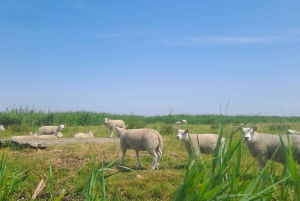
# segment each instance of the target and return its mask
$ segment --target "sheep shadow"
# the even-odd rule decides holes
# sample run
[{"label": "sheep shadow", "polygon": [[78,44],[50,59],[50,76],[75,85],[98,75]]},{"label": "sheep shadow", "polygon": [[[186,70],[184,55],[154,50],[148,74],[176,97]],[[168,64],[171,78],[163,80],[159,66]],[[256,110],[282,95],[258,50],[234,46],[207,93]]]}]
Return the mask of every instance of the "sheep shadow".
[{"label": "sheep shadow", "polygon": [[132,168],[124,166],[117,165],[116,168],[118,171],[123,172],[128,172],[140,170],[145,170],[147,169],[143,167],[139,168],[138,167]]}]

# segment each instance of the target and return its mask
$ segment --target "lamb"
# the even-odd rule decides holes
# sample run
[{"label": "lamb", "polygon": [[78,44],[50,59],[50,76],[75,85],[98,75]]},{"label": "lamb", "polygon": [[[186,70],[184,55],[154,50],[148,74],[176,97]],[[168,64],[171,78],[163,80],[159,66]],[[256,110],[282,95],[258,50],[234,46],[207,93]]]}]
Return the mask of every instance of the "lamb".
[{"label": "lamb", "polygon": [[6,130],[5,129],[3,125],[0,125],[0,130],[2,131]]},{"label": "lamb", "polygon": [[[246,145],[251,156],[255,157],[258,161],[259,169],[262,170],[265,166],[268,160],[275,161],[284,164],[285,160],[283,151],[288,149],[288,143],[287,136],[290,140],[290,145],[293,151],[293,156],[299,165],[300,163],[300,137],[296,135],[287,135],[281,134],[277,135],[261,133],[256,132],[259,127],[255,126],[252,128],[244,128],[241,126],[236,126],[236,128],[242,131],[243,139]],[[284,144],[283,148],[280,140],[280,136]]]},{"label": "lamb", "polygon": [[74,135],[74,138],[93,138],[94,136],[93,137],[93,133],[94,132],[90,131],[87,133],[78,133]]},{"label": "lamb", "polygon": [[[191,164],[192,166],[195,160],[193,157],[190,143],[191,141],[193,149],[196,157],[199,155],[199,147],[200,149],[201,154],[213,154],[216,149],[217,144],[219,136],[220,135],[214,134],[190,134],[188,130],[189,129],[184,130],[177,128],[175,128],[177,132],[177,139],[182,141],[184,145],[186,150],[191,158]],[[225,149],[225,138],[222,137],[221,142],[221,144],[220,148]],[[199,146],[198,144],[199,141]]]},{"label": "lamb", "polygon": [[44,126],[39,128],[38,131],[38,135],[52,135],[56,133],[56,132],[60,132],[64,129],[64,125],[60,125],[58,126]]},{"label": "lamb", "polygon": [[182,122],[183,124],[187,124],[187,120],[182,120]]},{"label": "lamb", "polygon": [[105,123],[106,123],[108,128],[110,131],[110,138],[114,137],[113,136],[113,132],[116,127],[122,128],[125,127],[125,124],[123,120],[113,120],[109,118],[105,118]]},{"label": "lamb", "polygon": [[176,125],[180,125],[181,123],[182,122],[179,121],[175,122]]},{"label": "lamb", "polygon": [[289,134],[298,135],[300,135],[300,131],[299,131],[288,129]]},{"label": "lamb", "polygon": [[35,138],[42,139],[55,139],[63,137],[63,134],[61,132],[57,132],[52,135],[39,135],[35,133],[31,133],[32,136],[35,136]]},{"label": "lamb", "polygon": [[122,155],[121,160],[119,165],[121,166],[127,149],[131,149],[135,150],[138,168],[141,168],[141,165],[139,157],[139,151],[147,151],[152,157],[152,163],[151,170],[154,170],[158,168],[158,165],[160,160],[162,156],[162,153],[163,141],[161,136],[156,130],[144,128],[142,129],[134,129],[126,130],[127,125],[125,128],[122,128],[116,127],[116,136],[121,139],[120,140],[120,145],[122,153]]}]

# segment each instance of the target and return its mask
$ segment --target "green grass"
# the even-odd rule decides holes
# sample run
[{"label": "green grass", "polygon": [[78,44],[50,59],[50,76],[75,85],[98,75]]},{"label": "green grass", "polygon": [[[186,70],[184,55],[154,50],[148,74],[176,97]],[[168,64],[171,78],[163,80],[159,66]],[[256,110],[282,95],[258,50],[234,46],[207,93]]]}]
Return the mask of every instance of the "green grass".
[{"label": "green grass", "polygon": [[[0,148],[0,152],[2,156],[0,173],[4,182],[0,182],[0,196],[4,195],[6,200],[22,199],[30,200],[38,183],[45,173],[47,175],[46,186],[37,197],[38,200],[297,200],[300,196],[300,186],[298,178],[299,165],[292,160],[287,152],[286,165],[270,162],[260,173],[256,160],[249,154],[245,145],[241,140],[241,133],[235,130],[235,126],[248,122],[243,118],[237,123],[227,123],[229,119],[218,116],[219,120],[215,119],[212,124],[200,124],[176,125],[166,123],[168,117],[158,117],[153,123],[149,123],[142,117],[125,116],[128,121],[137,118],[139,123],[131,123],[132,128],[143,126],[157,130],[162,134],[164,143],[162,160],[157,171],[150,171],[152,159],[147,152],[141,152],[140,156],[143,169],[136,169],[136,162],[135,153],[132,149],[127,151],[123,164],[126,168],[118,167],[121,151],[118,143],[97,144],[93,143],[84,143],[59,146],[51,146],[44,150],[38,150],[27,148],[22,149],[8,143]],[[176,139],[175,126],[182,129],[189,128],[191,133],[218,133],[227,139],[227,153],[217,150],[214,155],[201,155],[190,169],[189,159],[182,143]],[[76,121],[83,118],[85,112],[73,112],[68,115],[57,113],[47,118],[55,121],[65,115],[67,125],[63,133],[65,137],[71,137],[78,132],[93,131],[95,137],[109,137],[109,131],[103,123],[103,119],[98,117],[96,113],[87,113],[86,120],[99,119],[99,125],[74,123],[69,124],[69,120]],[[17,111],[16,119],[21,119],[19,124],[14,123],[6,127],[5,131],[1,132],[2,136],[8,138],[14,135],[27,135],[29,131],[37,131],[38,124],[34,123],[30,124],[21,123],[31,114],[43,116],[48,114],[27,111],[24,112]],[[260,132],[273,133],[284,133],[287,127],[298,130],[300,125],[291,118],[290,120],[274,121],[267,123],[259,122]],[[249,121],[246,126],[250,126],[257,122],[251,117],[247,117]],[[195,116],[183,116],[179,118],[192,121]],[[17,118],[20,112],[24,117]],[[10,115],[14,111],[8,111]],[[97,117],[88,117],[89,115]]]}]

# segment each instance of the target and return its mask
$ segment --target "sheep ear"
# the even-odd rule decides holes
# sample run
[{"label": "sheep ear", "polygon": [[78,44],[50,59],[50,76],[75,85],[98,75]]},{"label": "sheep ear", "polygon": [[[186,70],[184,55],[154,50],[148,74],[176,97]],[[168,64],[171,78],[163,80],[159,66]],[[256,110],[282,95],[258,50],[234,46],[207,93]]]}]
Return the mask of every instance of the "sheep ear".
[{"label": "sheep ear", "polygon": [[178,131],[180,129],[176,127],[175,130]]},{"label": "sheep ear", "polygon": [[258,130],[259,126],[254,126],[253,129],[254,131]]},{"label": "sheep ear", "polygon": [[128,125],[124,126],[126,127],[122,127],[125,129],[126,129]]},{"label": "sheep ear", "polygon": [[242,130],[242,126],[237,126],[235,127],[239,130]]},{"label": "sheep ear", "polygon": [[185,131],[185,133],[188,133],[189,132],[188,127]]}]

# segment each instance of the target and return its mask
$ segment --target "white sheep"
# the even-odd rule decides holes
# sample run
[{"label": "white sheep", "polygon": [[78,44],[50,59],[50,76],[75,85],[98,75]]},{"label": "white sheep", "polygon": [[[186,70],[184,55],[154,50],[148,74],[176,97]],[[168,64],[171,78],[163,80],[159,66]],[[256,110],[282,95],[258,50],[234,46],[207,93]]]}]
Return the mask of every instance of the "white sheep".
[{"label": "white sheep", "polygon": [[300,131],[299,131],[288,129],[289,134],[298,135],[300,135]]},{"label": "white sheep", "polygon": [[[287,136],[290,140],[290,145],[293,151],[293,155],[298,164],[300,164],[300,137],[296,135],[270,134],[260,133],[256,132],[259,126],[255,126],[252,128],[244,128],[241,126],[236,126],[236,128],[242,131],[243,139],[249,151],[250,155],[256,158],[258,162],[259,168],[261,171],[265,166],[268,160],[272,160],[284,164],[285,160],[283,151],[288,149],[288,143]],[[280,140],[280,136],[284,144],[283,148]]]},{"label": "white sheep", "polygon": [[182,120],[182,122],[183,124],[187,124],[187,120]]},{"label": "white sheep", "polygon": [[12,135],[11,140],[22,140],[31,139],[38,138],[38,135],[35,133],[30,132],[30,135],[20,136],[13,136]]},{"label": "white sheep", "polygon": [[38,129],[38,135],[52,135],[56,133],[56,132],[60,132],[64,129],[64,125],[61,125],[57,126],[43,126]]},{"label": "white sheep", "polygon": [[105,123],[106,123],[108,128],[110,132],[110,138],[114,137],[113,136],[113,132],[116,127],[122,128],[125,127],[125,124],[123,120],[113,120],[109,118],[105,118]]},{"label": "white sheep", "polygon": [[0,125],[0,130],[2,131],[6,130],[5,129],[3,125]]},{"label": "white sheep", "polygon": [[61,132],[57,132],[52,135],[39,135],[35,133],[30,132],[32,136],[33,136],[39,139],[45,139],[43,140],[51,139],[55,139],[63,137],[63,134]]},{"label": "white sheep", "polygon": [[94,136],[93,137],[93,133],[94,132],[90,131],[87,133],[78,133],[74,135],[74,138],[93,138]]},{"label": "white sheep", "polygon": [[[177,139],[182,141],[184,145],[186,150],[191,158],[191,164],[192,166],[195,160],[192,154],[191,146],[190,142],[192,143],[192,147],[196,156],[200,155],[199,154],[199,148],[202,155],[203,154],[213,154],[217,147],[217,143],[218,141],[219,135],[215,134],[190,134],[188,130],[189,129],[184,130],[177,128],[175,128],[177,132]],[[222,137],[220,144],[220,148],[224,149],[225,145],[225,138]]]},{"label": "white sheep", "polygon": [[153,170],[157,169],[160,160],[162,156],[162,153],[163,141],[161,136],[156,130],[144,128],[142,129],[134,129],[126,130],[126,128],[127,127],[123,128],[116,127],[116,136],[121,139],[120,140],[120,145],[122,153],[122,155],[121,160],[119,165],[121,166],[123,162],[125,155],[127,149],[131,149],[135,150],[138,168],[141,168],[141,165],[139,157],[139,151],[147,151],[152,157],[152,163],[151,170]]},{"label": "white sheep", "polygon": [[176,125],[180,125],[181,123],[182,122],[179,121],[175,122]]}]

